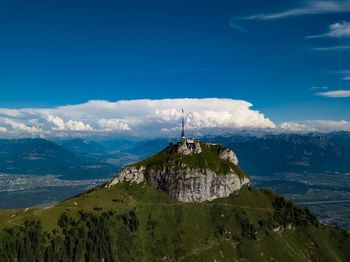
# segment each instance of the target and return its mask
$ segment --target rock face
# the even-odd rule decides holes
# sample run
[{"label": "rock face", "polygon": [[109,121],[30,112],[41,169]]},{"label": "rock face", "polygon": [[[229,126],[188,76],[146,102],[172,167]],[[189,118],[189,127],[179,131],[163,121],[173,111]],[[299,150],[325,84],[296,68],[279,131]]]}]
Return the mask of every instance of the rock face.
[{"label": "rock face", "polygon": [[226,197],[235,191],[239,190],[243,185],[249,183],[249,179],[246,177],[241,179],[234,173],[223,176],[219,176],[214,172],[208,169],[197,170],[188,168],[176,171],[164,170],[151,170],[146,174],[147,180],[150,184],[159,189],[168,193],[172,197],[180,201],[187,202],[198,202],[209,201],[218,198]]},{"label": "rock face", "polygon": [[187,155],[200,154],[202,151],[199,141],[187,140],[186,140],[179,142],[177,145],[176,152],[180,154]]},{"label": "rock face", "polygon": [[[139,184],[145,182],[158,189],[166,192],[172,197],[180,201],[187,202],[198,202],[209,201],[218,198],[226,197],[238,190],[244,185],[250,182],[248,177],[238,173],[231,169],[225,174],[218,174],[208,167],[190,167],[184,163],[178,163],[174,165],[164,161],[164,165],[160,165],[148,167],[142,164],[137,164],[125,167],[105,187],[110,187],[118,183],[127,182]],[[187,157],[197,157],[202,151],[199,141],[196,147],[187,148],[186,143],[181,142],[173,146],[173,150],[178,154],[182,154]],[[227,161],[229,165],[238,165],[238,159],[232,150],[222,148],[215,156],[221,161],[220,159]],[[210,147],[210,145],[205,146]]]},{"label": "rock face", "polygon": [[138,184],[145,181],[144,177],[146,169],[145,167],[141,166],[137,168],[136,166],[127,166],[127,167],[123,169],[119,172],[117,176],[110,181],[107,186],[110,187],[118,183],[123,182],[137,183]]},{"label": "rock face", "polygon": [[228,149],[222,149],[224,150],[220,150],[219,155],[220,158],[224,160],[226,160],[233,163],[233,164],[238,165],[238,159],[236,155],[232,150]]}]

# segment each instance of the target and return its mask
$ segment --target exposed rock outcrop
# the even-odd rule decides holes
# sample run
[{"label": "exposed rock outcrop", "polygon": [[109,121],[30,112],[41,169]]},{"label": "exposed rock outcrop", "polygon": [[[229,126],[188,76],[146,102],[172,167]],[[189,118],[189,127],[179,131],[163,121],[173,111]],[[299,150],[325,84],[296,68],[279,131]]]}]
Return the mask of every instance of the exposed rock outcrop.
[{"label": "exposed rock outcrop", "polygon": [[[151,165],[147,160],[134,165],[128,166],[121,170],[116,177],[111,180],[105,187],[110,187],[120,182],[140,183],[145,182],[162,191],[166,192],[172,197],[180,201],[187,202],[196,202],[209,201],[218,198],[226,197],[238,190],[244,185],[250,182],[248,177],[241,173],[237,173],[238,168],[231,168],[238,165],[238,160],[235,154],[232,150],[221,147],[209,152],[216,152],[216,157],[221,164],[220,159],[227,161],[228,172],[224,174],[219,174],[213,170],[208,166],[201,166],[197,167],[189,166],[186,161],[180,162],[175,157],[181,154],[195,162],[197,157],[202,153],[201,143],[197,142],[196,148],[192,147],[188,148],[185,142],[183,141],[175,145],[160,153],[169,154],[163,161],[154,166],[154,161],[160,157],[156,155],[151,158]],[[204,144],[207,149],[218,145],[214,145]],[[214,159],[204,159],[205,163],[212,161]]]},{"label": "exposed rock outcrop", "polygon": [[192,154],[193,152],[193,150],[189,148],[185,142],[181,142],[183,143],[178,144],[177,151],[179,154],[188,155]]},{"label": "exposed rock outcrop", "polygon": [[238,159],[236,155],[232,150],[228,149],[221,149],[219,153],[219,157],[224,160],[226,160],[233,163],[233,164],[238,165]]},{"label": "exposed rock outcrop", "polygon": [[183,141],[182,141],[177,144],[176,145],[176,152],[180,154],[185,155],[200,154],[202,151],[199,141],[195,140],[185,140]]},{"label": "exposed rock outcrop", "polygon": [[209,201],[218,198],[226,197],[235,191],[239,190],[243,185],[249,183],[249,179],[245,176],[242,180],[234,173],[228,174],[224,176],[220,176],[208,169],[192,169],[188,168],[175,171],[169,170],[149,170],[146,175],[147,180],[150,184],[159,189],[168,193],[172,197],[180,201],[187,202],[196,202]]},{"label": "exposed rock outcrop", "polygon": [[146,168],[142,166],[138,167],[134,166],[127,166],[120,171],[117,176],[110,181],[107,185],[109,187],[110,187],[118,183],[123,182],[137,183],[138,184],[145,181],[144,177],[146,169]]}]

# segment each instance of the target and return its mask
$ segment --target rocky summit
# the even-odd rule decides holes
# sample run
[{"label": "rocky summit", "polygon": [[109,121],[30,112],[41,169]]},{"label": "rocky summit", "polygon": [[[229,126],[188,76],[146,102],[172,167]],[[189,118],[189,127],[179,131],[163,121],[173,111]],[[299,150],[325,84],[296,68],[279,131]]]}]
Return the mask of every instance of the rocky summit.
[{"label": "rocky summit", "polygon": [[117,184],[126,182],[139,184],[146,183],[162,191],[166,192],[172,197],[183,202],[197,202],[210,201],[219,198],[226,197],[237,191],[245,184],[249,184],[250,180],[239,167],[237,157],[233,151],[217,144],[204,143],[198,140],[184,140],[175,144],[171,144],[162,151],[137,163],[128,166],[124,168],[111,180],[105,186],[109,188]]}]

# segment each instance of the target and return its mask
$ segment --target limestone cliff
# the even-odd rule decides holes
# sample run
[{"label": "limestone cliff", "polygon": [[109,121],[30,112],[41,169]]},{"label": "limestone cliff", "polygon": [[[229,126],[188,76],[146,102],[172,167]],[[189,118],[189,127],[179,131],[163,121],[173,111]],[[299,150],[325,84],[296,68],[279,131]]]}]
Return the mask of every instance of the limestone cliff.
[{"label": "limestone cliff", "polygon": [[226,197],[238,190],[244,185],[249,183],[249,178],[238,168],[238,159],[232,150],[224,148],[220,145],[204,143],[197,141],[183,141],[176,144],[171,145],[159,153],[133,165],[127,166],[118,173],[117,176],[107,183],[106,187],[110,187],[118,183],[124,182],[139,183],[148,183],[162,191],[164,191],[177,200],[185,202],[196,202],[209,201],[217,198]]}]

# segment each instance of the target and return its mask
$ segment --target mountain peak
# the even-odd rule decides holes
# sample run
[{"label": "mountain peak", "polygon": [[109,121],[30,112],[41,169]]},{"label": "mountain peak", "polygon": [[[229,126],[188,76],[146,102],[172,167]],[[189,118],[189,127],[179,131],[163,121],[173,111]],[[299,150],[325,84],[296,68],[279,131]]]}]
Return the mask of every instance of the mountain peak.
[{"label": "mountain peak", "polygon": [[244,185],[250,183],[249,179],[239,167],[237,158],[235,154],[232,150],[225,148],[221,145],[217,144],[204,143],[198,140],[183,140],[174,144],[172,143],[162,151],[152,156],[132,165],[128,166],[123,169],[111,180],[107,183],[106,187],[111,187],[116,184],[125,182],[134,183],[147,183],[156,188],[167,193],[172,197],[180,201],[187,202],[198,202],[209,201],[218,198],[226,197],[238,190]]}]

